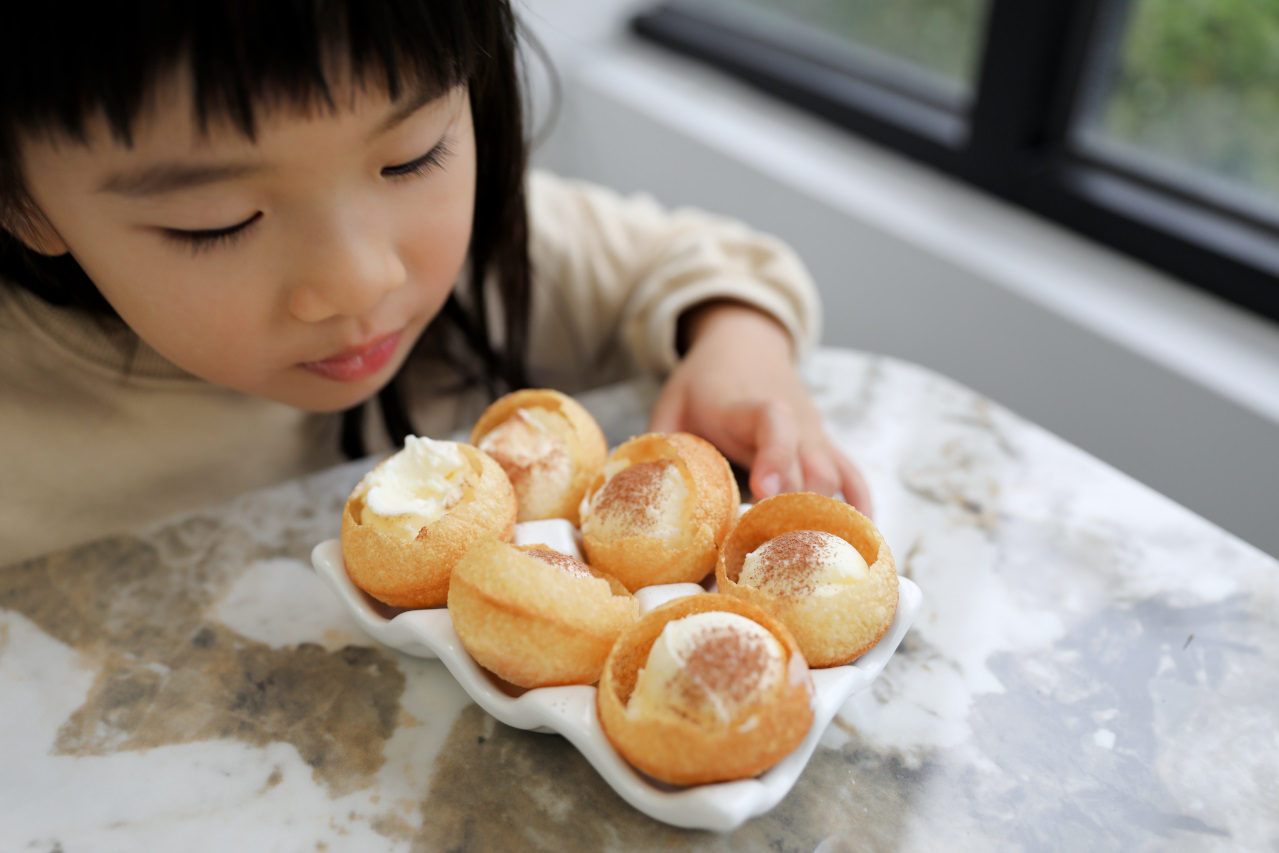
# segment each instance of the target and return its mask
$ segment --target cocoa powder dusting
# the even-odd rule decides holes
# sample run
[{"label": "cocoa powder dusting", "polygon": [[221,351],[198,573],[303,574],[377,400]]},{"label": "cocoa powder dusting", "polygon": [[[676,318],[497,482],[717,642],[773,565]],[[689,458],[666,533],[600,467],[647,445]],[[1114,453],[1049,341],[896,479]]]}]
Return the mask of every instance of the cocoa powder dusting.
[{"label": "cocoa powder dusting", "polygon": [[786,532],[766,542],[760,555],[771,589],[797,595],[810,594],[818,586],[814,576],[822,565],[835,558],[835,535],[821,531],[800,530]]},{"label": "cocoa powder dusting", "polygon": [[727,627],[718,626],[705,631],[684,665],[691,680],[690,685],[699,683],[712,692],[734,704],[740,704],[754,692],[767,667],[768,651],[761,637],[745,634]]},{"label": "cocoa powder dusting", "polygon": [[650,526],[663,505],[661,485],[668,469],[673,463],[664,459],[633,464],[614,474],[602,487],[595,503],[596,511],[603,515],[616,515],[637,526]]},{"label": "cocoa powder dusting", "polygon": [[530,550],[525,553],[559,569],[572,576],[580,578],[589,578],[593,577],[586,565],[573,557],[551,549],[539,549]]}]

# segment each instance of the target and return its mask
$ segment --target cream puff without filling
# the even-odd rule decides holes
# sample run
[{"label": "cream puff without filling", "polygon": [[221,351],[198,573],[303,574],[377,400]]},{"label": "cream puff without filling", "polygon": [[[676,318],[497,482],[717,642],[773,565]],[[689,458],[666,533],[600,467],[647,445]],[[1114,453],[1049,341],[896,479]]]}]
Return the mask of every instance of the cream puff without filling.
[{"label": "cream puff without filling", "polygon": [[490,540],[473,547],[455,567],[448,594],[448,607],[455,631],[465,648],[479,664],[502,679],[523,688],[595,683],[617,636],[638,619],[638,603],[617,581],[595,576],[584,563],[541,545],[518,547]]}]

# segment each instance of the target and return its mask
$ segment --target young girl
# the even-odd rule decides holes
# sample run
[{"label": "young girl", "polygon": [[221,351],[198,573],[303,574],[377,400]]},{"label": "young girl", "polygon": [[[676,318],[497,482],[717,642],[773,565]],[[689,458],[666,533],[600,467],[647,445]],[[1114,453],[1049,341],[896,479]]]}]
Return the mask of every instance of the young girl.
[{"label": "young girl", "polygon": [[803,269],[784,246],[733,223],[527,172],[513,18],[506,0],[398,0],[96,4],[68,9],[47,0],[2,13],[0,51],[0,563],[51,550],[398,444],[409,431],[439,437],[468,426],[493,394],[529,384],[576,391],[641,372],[668,376],[649,428],[700,433],[749,470],[755,496],[800,489],[835,493],[868,510],[866,487],[856,469],[830,441],[792,364],[817,335],[816,297]]}]

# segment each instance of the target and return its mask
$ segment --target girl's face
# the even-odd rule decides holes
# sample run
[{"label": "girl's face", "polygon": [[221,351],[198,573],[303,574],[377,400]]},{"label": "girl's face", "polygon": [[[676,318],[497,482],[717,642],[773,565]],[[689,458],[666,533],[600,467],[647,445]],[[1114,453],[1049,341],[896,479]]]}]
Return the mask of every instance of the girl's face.
[{"label": "girl's face", "polygon": [[179,76],[161,88],[136,125],[131,148],[113,139],[104,121],[94,119],[85,145],[65,138],[29,137],[20,147],[27,190],[45,219],[28,241],[45,254],[71,253],[115,309],[143,340],[180,367],[210,382],[311,411],[335,411],[365,400],[388,381],[445,301],[464,263],[470,237],[475,186],[475,145],[467,92],[460,88],[438,97],[407,92],[394,102],[376,88],[335,90],[336,111],[261,110],[254,141],[226,123],[213,123],[201,134],[193,119],[189,83]]}]

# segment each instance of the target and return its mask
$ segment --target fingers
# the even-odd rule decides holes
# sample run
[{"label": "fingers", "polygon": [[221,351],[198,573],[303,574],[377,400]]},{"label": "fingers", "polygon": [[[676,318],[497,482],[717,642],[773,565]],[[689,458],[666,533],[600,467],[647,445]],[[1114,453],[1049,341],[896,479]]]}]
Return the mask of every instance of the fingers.
[{"label": "fingers", "polygon": [[869,487],[859,468],[840,452],[835,451],[835,459],[840,475],[841,485],[840,489],[846,502],[852,505],[868,518],[873,518],[873,506]]},{"label": "fingers", "polygon": [[841,487],[841,474],[833,458],[839,454],[824,440],[820,442],[808,442],[801,445],[799,456],[803,478],[802,490],[814,492],[827,496],[833,496]]},{"label": "fingers", "polygon": [[835,446],[824,439],[815,445],[802,445],[800,453],[801,465],[804,476],[803,489],[832,497],[840,492],[846,502],[854,506],[867,517],[871,517],[872,505],[869,488],[859,468]]},{"label": "fingers", "polygon": [[668,383],[659,396],[654,408],[647,428],[647,432],[675,432],[683,429],[685,396],[683,387],[673,380]]},{"label": "fingers", "polygon": [[842,493],[844,500],[870,518],[873,508],[868,486],[861,472],[826,436],[815,413],[801,424],[801,419],[789,404],[776,400],[765,403],[748,403],[719,407],[697,398],[678,377],[672,377],[658,399],[649,421],[648,432],[693,431],[712,441],[730,459],[750,466],[749,487],[756,501],[787,491],[809,491],[829,496]]},{"label": "fingers", "polygon": [[802,487],[803,477],[798,456],[798,434],[794,417],[789,407],[777,402],[770,402],[754,409],[755,454],[750,477],[750,486],[753,496],[758,500],[770,497],[783,491],[792,491]]},{"label": "fingers", "polygon": [[759,500],[784,491],[807,491],[829,496],[842,493],[844,500],[868,517],[872,517],[873,507],[869,487],[859,468],[824,436],[805,439],[799,436],[797,422],[788,406],[771,404],[760,413],[757,428],[757,452],[751,475],[751,489],[755,499]]}]

